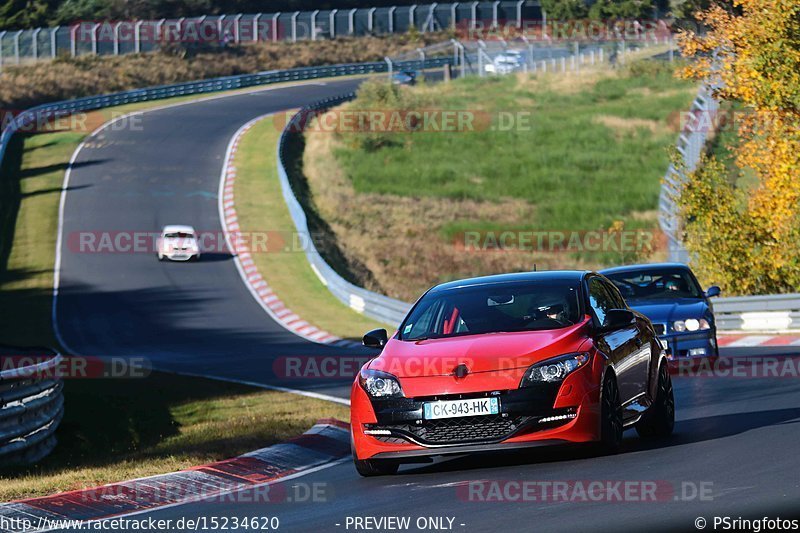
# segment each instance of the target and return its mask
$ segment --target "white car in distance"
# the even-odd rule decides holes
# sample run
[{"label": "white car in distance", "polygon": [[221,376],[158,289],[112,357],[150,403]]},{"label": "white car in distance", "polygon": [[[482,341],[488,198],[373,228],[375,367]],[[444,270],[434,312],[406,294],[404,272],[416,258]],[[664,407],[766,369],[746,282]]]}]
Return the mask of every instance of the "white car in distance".
[{"label": "white car in distance", "polygon": [[523,52],[519,50],[506,50],[495,57],[493,61],[485,65],[484,70],[488,73],[503,75],[518,71],[522,71],[524,66],[525,60]]},{"label": "white car in distance", "polygon": [[198,260],[200,257],[200,252],[196,233],[193,227],[185,225],[167,225],[163,229],[157,243],[157,254],[159,260],[168,259],[178,261]]}]

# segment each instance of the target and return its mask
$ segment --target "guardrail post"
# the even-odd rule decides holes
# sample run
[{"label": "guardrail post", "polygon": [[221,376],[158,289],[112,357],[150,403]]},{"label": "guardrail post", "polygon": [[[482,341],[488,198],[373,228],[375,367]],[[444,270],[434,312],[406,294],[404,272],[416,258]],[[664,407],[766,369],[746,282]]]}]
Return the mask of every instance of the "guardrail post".
[{"label": "guardrail post", "polygon": [[273,14],[272,21],[272,40],[277,42],[279,37],[278,30],[279,18],[282,12],[278,12]]},{"label": "guardrail post", "polygon": [[314,10],[311,14],[311,35],[312,41],[317,41],[317,17],[319,13],[319,10]]},{"label": "guardrail post", "polygon": [[297,40],[297,19],[300,15],[300,11],[297,11],[292,14],[291,19],[291,28],[292,42],[296,42]]},{"label": "guardrail post", "polygon": [[135,22],[134,31],[134,49],[135,53],[141,53],[141,27],[145,21],[140,21]]},{"label": "guardrail post", "polygon": [[331,9],[329,16],[329,26],[330,26],[329,30],[330,38],[336,38],[336,32],[335,28],[336,22],[336,14],[338,13],[338,9]]},{"label": "guardrail post", "polygon": [[39,56],[38,43],[38,37],[43,28],[38,28],[33,31],[32,40],[31,45],[32,43],[32,53],[34,60],[38,60]]},{"label": "guardrail post", "polygon": [[372,34],[374,29],[374,13],[377,8],[373,7],[368,10],[368,17],[367,21],[368,33]]},{"label": "guardrail post", "polygon": [[354,8],[349,11],[348,15],[349,31],[349,35],[352,35],[351,36],[355,34],[355,14],[357,10],[358,9]]},{"label": "guardrail post", "polygon": [[240,32],[240,22],[243,15],[240,13],[235,16],[234,21],[234,43],[238,45],[241,43]]},{"label": "guardrail post", "polygon": [[384,57],[384,61],[387,63],[388,73],[389,80],[391,81],[392,76],[393,72],[393,65],[392,60],[388,57]]},{"label": "guardrail post", "polygon": [[60,26],[56,26],[50,30],[50,46],[51,58],[55,59],[57,56],[57,32],[60,28]]}]

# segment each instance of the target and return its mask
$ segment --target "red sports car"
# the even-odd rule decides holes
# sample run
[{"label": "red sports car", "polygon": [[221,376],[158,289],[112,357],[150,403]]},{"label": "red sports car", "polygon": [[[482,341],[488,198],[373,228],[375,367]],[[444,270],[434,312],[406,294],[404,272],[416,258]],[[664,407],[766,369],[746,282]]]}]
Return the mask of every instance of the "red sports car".
[{"label": "red sports car", "polygon": [[402,462],[419,462],[429,456],[574,443],[597,442],[607,453],[617,450],[625,428],[635,426],[641,437],[662,437],[671,434],[674,423],[674,400],[666,356],[647,317],[629,309],[616,286],[605,277],[594,272],[564,271],[509,274],[450,282],[432,288],[419,299],[390,340],[385,329],[375,330],[364,335],[364,345],[381,349],[381,354],[363,366],[351,390],[351,424],[353,456],[357,471],[365,476],[395,473]]}]

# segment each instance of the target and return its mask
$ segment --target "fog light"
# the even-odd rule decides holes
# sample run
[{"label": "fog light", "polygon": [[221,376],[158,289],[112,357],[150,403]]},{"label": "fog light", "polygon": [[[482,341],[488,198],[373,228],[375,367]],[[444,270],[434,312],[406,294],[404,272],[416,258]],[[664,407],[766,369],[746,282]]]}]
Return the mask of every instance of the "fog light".
[{"label": "fog light", "polygon": [[704,348],[694,348],[688,350],[688,356],[693,357],[706,355],[706,349]]},{"label": "fog light", "polygon": [[368,429],[363,432],[367,435],[391,435],[391,431],[387,430],[379,430],[381,429],[374,430],[370,430]]}]

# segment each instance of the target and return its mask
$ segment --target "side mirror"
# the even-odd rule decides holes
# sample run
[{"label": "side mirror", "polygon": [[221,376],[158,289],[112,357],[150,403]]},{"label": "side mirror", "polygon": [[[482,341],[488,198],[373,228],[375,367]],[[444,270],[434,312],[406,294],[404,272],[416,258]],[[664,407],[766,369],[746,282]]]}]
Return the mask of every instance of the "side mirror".
[{"label": "side mirror", "polygon": [[383,348],[388,341],[388,335],[386,329],[376,329],[368,332],[363,336],[362,342],[364,346],[374,348]]},{"label": "side mirror", "polygon": [[719,286],[713,285],[708,288],[705,292],[705,296],[709,298],[718,296],[721,292],[721,290]]},{"label": "side mirror", "polygon": [[629,325],[634,322],[635,317],[632,311],[625,309],[612,309],[607,312],[604,323],[602,327],[603,330],[615,330]]}]

